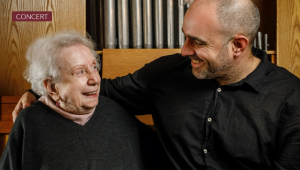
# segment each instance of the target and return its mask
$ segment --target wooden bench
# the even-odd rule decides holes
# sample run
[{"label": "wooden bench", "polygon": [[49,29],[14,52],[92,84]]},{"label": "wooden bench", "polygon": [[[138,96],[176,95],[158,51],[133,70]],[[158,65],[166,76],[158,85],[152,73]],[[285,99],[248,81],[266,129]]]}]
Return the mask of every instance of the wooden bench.
[{"label": "wooden bench", "polygon": [[12,116],[12,112],[14,109],[16,105],[20,98],[20,96],[0,96],[0,134],[8,134],[10,131],[13,125]]},{"label": "wooden bench", "polygon": [[20,96],[0,96],[0,154],[2,154],[4,148],[7,140],[8,139],[8,135],[13,125],[12,116],[12,112],[20,98]]}]

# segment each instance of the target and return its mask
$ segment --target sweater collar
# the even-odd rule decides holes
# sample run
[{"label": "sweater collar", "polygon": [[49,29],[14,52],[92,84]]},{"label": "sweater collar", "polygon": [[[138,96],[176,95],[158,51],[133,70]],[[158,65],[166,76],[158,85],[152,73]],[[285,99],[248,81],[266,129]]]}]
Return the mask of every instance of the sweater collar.
[{"label": "sweater collar", "polygon": [[92,112],[87,114],[81,115],[73,114],[65,111],[55,105],[49,96],[42,96],[39,98],[39,102],[40,101],[58,113],[64,117],[74,122],[83,126],[84,125],[87,123],[93,114],[95,110],[95,107]]}]

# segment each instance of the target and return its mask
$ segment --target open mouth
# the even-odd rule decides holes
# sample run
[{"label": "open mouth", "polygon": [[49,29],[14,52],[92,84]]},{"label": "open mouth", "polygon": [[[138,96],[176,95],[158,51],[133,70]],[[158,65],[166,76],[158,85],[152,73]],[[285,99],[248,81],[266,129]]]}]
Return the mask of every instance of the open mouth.
[{"label": "open mouth", "polygon": [[91,96],[97,94],[97,91],[93,91],[95,92],[91,92],[81,93],[86,96]]},{"label": "open mouth", "polygon": [[197,64],[203,62],[203,60],[191,60],[193,63]]},{"label": "open mouth", "polygon": [[190,60],[191,58],[192,63],[197,64],[201,63],[204,61],[196,56],[189,56]]},{"label": "open mouth", "polygon": [[205,61],[201,59],[196,56],[190,56],[189,58],[191,59],[192,63],[197,64],[204,62]]}]

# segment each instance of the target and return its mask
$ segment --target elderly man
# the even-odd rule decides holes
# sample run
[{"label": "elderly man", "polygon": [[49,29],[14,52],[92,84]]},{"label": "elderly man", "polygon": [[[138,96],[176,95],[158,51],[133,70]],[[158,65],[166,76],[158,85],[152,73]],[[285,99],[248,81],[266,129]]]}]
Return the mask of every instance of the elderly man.
[{"label": "elderly man", "polygon": [[[258,10],[251,0],[196,0],[190,7],[185,16],[182,30],[187,38],[182,50],[181,55],[177,54],[160,58],[146,65],[135,73],[113,80],[103,80],[101,84],[101,93],[115,100],[126,108],[130,113],[151,113],[161,142],[168,157],[170,169],[214,169],[219,170],[264,169],[300,169],[300,80],[285,69],[272,64],[268,61],[266,53],[258,49],[251,48],[260,23]],[[21,105],[32,101],[27,93],[16,108],[17,111]]]}]

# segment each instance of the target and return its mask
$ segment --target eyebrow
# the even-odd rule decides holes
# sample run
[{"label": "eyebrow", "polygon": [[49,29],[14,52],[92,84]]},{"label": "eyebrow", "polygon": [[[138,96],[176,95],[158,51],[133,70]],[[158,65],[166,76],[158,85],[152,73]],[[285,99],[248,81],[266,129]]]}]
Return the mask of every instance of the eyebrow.
[{"label": "eyebrow", "polygon": [[[78,69],[76,68],[79,67],[83,67],[87,66],[83,64],[81,65],[75,65],[75,66],[70,68],[70,70]],[[97,65],[97,60],[95,59],[93,60],[91,65]]]},{"label": "eyebrow", "polygon": [[69,68],[69,70],[71,73],[76,70],[80,68],[82,68],[86,66],[84,65],[76,65],[76,66]]},{"label": "eyebrow", "polygon": [[[189,35],[186,35],[187,37],[193,40],[199,41],[198,42],[203,44],[207,44],[207,42],[201,39],[200,39],[197,37]],[[182,31],[184,34],[183,28]]]}]

